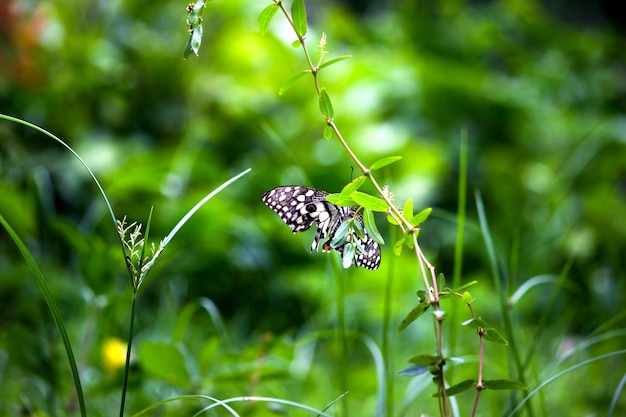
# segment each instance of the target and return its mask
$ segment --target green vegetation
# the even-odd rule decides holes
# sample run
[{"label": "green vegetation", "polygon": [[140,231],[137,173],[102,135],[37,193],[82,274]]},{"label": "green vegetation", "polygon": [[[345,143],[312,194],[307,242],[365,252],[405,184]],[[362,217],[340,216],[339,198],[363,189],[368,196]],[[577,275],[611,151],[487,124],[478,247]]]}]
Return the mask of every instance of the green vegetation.
[{"label": "green vegetation", "polygon": [[[329,1],[195,3],[119,1],[91,4],[55,1],[1,6],[3,49],[0,53],[0,347],[0,415],[138,415],[343,416],[481,415],[488,416],[621,415],[626,413],[624,350],[626,334],[624,252],[626,245],[626,182],[624,37],[605,26],[565,23],[531,0],[473,4],[456,1],[367,3],[366,11]],[[336,205],[356,204],[365,222],[344,222],[330,245],[344,245],[343,256],[309,252],[314,231],[294,235],[260,199],[269,188],[298,183],[334,193],[327,198]],[[380,269],[346,268],[360,252],[357,242],[366,232],[384,244]]]}]

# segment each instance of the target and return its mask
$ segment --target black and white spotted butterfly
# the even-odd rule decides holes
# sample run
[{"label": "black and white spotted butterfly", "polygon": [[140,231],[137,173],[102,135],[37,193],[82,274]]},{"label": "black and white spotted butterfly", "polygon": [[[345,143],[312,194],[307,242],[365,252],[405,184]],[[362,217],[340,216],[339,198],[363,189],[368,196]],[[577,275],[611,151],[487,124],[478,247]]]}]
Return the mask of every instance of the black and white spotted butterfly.
[{"label": "black and white spotted butterfly", "polygon": [[328,192],[304,186],[281,186],[267,191],[262,198],[263,202],[270,208],[275,211],[294,233],[306,231],[314,224],[318,227],[310,251],[318,250],[321,239],[329,238],[322,245],[322,251],[327,252],[334,250],[338,251],[344,259],[344,266],[349,267],[353,262],[357,267],[361,266],[371,270],[376,270],[380,266],[381,256],[379,244],[370,237],[364,227],[362,214],[357,211],[357,207],[345,207],[332,204],[326,200]]}]

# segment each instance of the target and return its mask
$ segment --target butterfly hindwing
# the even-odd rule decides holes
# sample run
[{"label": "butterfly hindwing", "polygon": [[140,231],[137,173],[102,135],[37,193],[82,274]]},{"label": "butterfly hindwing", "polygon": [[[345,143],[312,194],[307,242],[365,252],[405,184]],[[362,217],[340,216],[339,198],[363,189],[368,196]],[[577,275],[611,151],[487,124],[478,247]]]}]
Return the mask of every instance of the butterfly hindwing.
[{"label": "butterfly hindwing", "polygon": [[262,199],[265,204],[279,215],[282,220],[289,226],[294,233],[307,231],[314,223],[317,227],[316,234],[310,250],[318,251],[320,240],[329,238],[322,246],[322,251],[327,252],[333,249],[339,252],[343,256],[344,248],[348,241],[344,242],[333,247],[331,244],[340,225],[346,221],[355,221],[359,223],[360,229],[364,231],[360,237],[355,234],[349,234],[349,238],[355,239],[354,245],[356,249],[354,259],[354,264],[370,269],[377,269],[380,263],[380,246],[367,233],[363,227],[363,217],[357,212],[355,207],[342,207],[331,204],[326,199],[328,192],[304,186],[283,186],[269,190],[263,195]]}]

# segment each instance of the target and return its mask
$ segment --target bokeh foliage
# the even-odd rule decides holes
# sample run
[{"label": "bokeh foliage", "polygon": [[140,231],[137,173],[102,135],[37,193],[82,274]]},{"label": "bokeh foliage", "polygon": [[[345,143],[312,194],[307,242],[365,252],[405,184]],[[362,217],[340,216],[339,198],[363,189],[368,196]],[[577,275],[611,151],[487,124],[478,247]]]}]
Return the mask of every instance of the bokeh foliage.
[{"label": "bokeh foliage", "polygon": [[[294,236],[259,200],[266,189],[285,184],[304,184],[335,192],[351,179],[351,163],[335,141],[322,139],[323,122],[308,78],[301,79],[283,96],[276,94],[284,81],[305,67],[299,50],[289,46],[295,38],[277,17],[264,36],[257,31],[256,18],[267,2],[209,2],[203,14],[204,34],[199,58],[181,59],[186,38],[185,3],[168,1],[65,2],[61,1],[0,3],[0,111],[38,124],[62,138],[81,154],[101,181],[118,214],[143,222],[155,205],[151,235],[158,240],[208,191],[249,166],[254,171],[206,205],[176,237],[144,287],[138,312],[138,349],[131,380],[128,409],[133,411],[170,396],[198,392],[220,398],[250,394],[283,397],[321,408],[339,395],[337,363],[343,360],[331,331],[336,326],[335,278],[345,285],[347,324],[359,336],[350,340],[348,408],[352,415],[376,415],[376,381],[372,359],[362,342],[364,336],[380,341],[384,289],[393,273],[392,319],[398,322],[414,304],[420,281],[413,260],[384,249],[381,271],[334,270],[331,256],[307,253],[312,236]],[[542,338],[532,362],[531,377],[540,381],[564,351],[597,330],[623,329],[626,190],[626,92],[624,36],[608,26],[566,23],[533,0],[497,2],[372,2],[362,11],[340,2],[308,1],[311,46],[326,32],[331,56],[354,56],[326,69],[320,77],[332,96],[337,124],[362,158],[372,162],[388,155],[403,155],[403,160],[385,169],[385,178],[400,201],[413,197],[416,208],[434,206],[434,212],[419,236],[439,272],[452,276],[460,131],[466,128],[469,141],[468,190],[480,189],[509,295],[534,276],[567,274],[564,284],[534,287],[513,309],[521,350],[540,331]],[[64,149],[36,132],[4,121],[0,123],[0,212],[34,250],[59,304],[75,344],[89,409],[96,415],[115,412],[119,398],[119,369],[109,357],[126,337],[130,293],[115,235],[99,194],[81,166]],[[72,392],[58,337],[22,259],[4,233],[0,237],[0,415],[31,411],[73,410]],[[604,414],[625,368],[618,359],[580,369],[546,389],[536,415]],[[493,324],[500,320],[487,258],[470,197],[463,281],[477,280],[477,309]],[[416,350],[432,350],[432,323],[421,319],[411,331],[391,335],[390,367],[399,370]],[[428,381],[394,376],[394,408],[435,414]],[[494,346],[487,356],[492,378],[510,376],[505,348]],[[489,391],[480,401],[486,415],[502,415],[508,395]],[[623,337],[615,336],[580,353],[586,357],[622,348]],[[475,337],[465,329],[454,356],[475,355]],[[175,415],[198,408],[197,402],[166,408]],[[549,306],[550,320],[537,330],[537,318]],[[454,377],[473,372],[471,356]],[[263,415],[266,406],[250,405],[247,415]],[[318,331],[329,331],[328,338],[305,338]],[[453,327],[468,317],[459,315],[448,320]]]}]

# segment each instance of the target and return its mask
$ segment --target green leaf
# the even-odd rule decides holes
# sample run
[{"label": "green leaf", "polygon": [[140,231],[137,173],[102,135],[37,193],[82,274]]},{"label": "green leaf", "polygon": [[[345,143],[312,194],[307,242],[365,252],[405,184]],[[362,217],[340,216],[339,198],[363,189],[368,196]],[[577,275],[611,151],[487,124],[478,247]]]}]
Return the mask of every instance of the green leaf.
[{"label": "green leaf", "polygon": [[424,300],[419,303],[416,307],[409,312],[405,318],[397,328],[397,333],[399,333],[405,329],[409,325],[418,318],[426,312],[430,306],[429,300]]},{"label": "green leaf", "polygon": [[328,125],[324,127],[323,134],[324,139],[331,139],[333,135],[334,132],[332,127]]},{"label": "green leaf", "polygon": [[439,273],[437,276],[437,284],[439,289],[441,289],[445,287],[445,277],[443,273]]},{"label": "green leaf", "polygon": [[390,224],[398,226],[396,225],[400,224],[395,220],[395,218],[389,214],[387,216],[387,220]]},{"label": "green leaf", "polygon": [[412,198],[409,198],[405,203],[402,213],[403,217],[410,223],[412,224],[413,220],[413,202]]},{"label": "green leaf", "polygon": [[343,221],[337,229],[331,243],[330,242],[331,247],[335,248],[342,245],[346,242],[346,238],[351,225],[351,221]]},{"label": "green leaf", "polygon": [[304,70],[293,75],[287,80],[282,85],[279,90],[279,95],[283,95],[296,81],[307,74],[311,74],[310,70]]},{"label": "green leaf", "polygon": [[351,222],[352,226],[353,224],[353,229],[356,233],[358,236],[358,237],[362,239],[364,236],[364,229],[363,225],[359,222]]},{"label": "green leaf", "polygon": [[269,25],[273,17],[279,9],[277,4],[273,3],[263,9],[258,18],[258,26],[261,33],[264,34],[266,33]]},{"label": "green leaf", "polygon": [[318,69],[321,69],[329,66],[345,59],[351,58],[353,56],[349,55],[345,55],[343,56],[337,57],[329,60],[320,65]]},{"label": "green leaf", "polygon": [[201,45],[203,32],[203,27],[201,23],[199,23],[194,29],[191,35],[191,49],[197,57],[199,53],[199,49]]},{"label": "green leaf", "polygon": [[396,241],[393,247],[393,251],[398,257],[401,253],[406,239],[406,236],[404,235],[397,241]]},{"label": "green leaf", "polygon": [[477,329],[482,328],[486,328],[487,324],[484,320],[472,318],[461,323],[464,326],[468,326],[468,327]]},{"label": "green leaf", "polygon": [[483,380],[483,384],[485,388],[497,390],[526,390],[529,388],[522,383],[515,381],[500,379],[497,380]]},{"label": "green leaf", "polygon": [[203,30],[201,23],[198,23],[194,25],[189,36],[184,52],[184,59],[186,59],[190,56],[192,51],[197,57],[199,53],[199,49],[201,45]]},{"label": "green leaf", "polygon": [[424,223],[431,213],[432,212],[432,208],[425,208],[413,217],[413,223],[412,221],[413,226],[418,226]]},{"label": "green leaf", "polygon": [[363,207],[374,211],[381,212],[387,212],[388,206],[386,202],[380,198],[376,197],[357,191],[356,191],[351,194],[352,199],[359,205]]},{"label": "green leaf", "polygon": [[494,329],[488,329],[484,337],[485,340],[488,341],[500,344],[507,345],[508,345],[508,341],[503,337]]},{"label": "green leaf", "polygon": [[429,366],[424,366],[414,365],[403,369],[399,371],[398,372],[399,375],[408,376],[415,377],[413,376],[418,376],[425,373],[429,371]]},{"label": "green leaf", "polygon": [[190,56],[192,51],[191,46],[191,34],[188,38],[184,51],[184,53],[183,57],[185,60]]},{"label": "green leaf", "polygon": [[350,267],[353,263],[354,258],[356,253],[354,245],[351,243],[347,243],[344,247],[342,263],[342,264],[345,269],[351,268]]},{"label": "green leaf", "polygon": [[[469,379],[470,380],[465,380],[446,389],[446,394],[449,396],[453,396],[463,392],[475,386],[476,382],[475,380]],[[436,394],[431,395],[431,397],[439,397],[438,393],[434,393]]]},{"label": "green leaf", "polygon": [[403,156],[389,156],[391,157],[386,157],[379,160],[374,163],[370,168],[371,171],[376,170],[393,163],[403,158],[401,157]]},{"label": "green leaf", "polygon": [[291,15],[293,22],[295,31],[299,37],[303,37],[307,32],[307,19],[305,5],[304,0],[293,0],[291,11]]},{"label": "green leaf", "polygon": [[384,240],[381,235],[377,228],[373,212],[365,207],[363,215],[365,228],[368,232],[371,238],[375,241],[381,245],[384,245]]},{"label": "green leaf", "polygon": [[424,290],[417,290],[416,293],[417,296],[419,301],[422,302],[426,300],[428,300],[428,292]]},{"label": "green leaf", "polygon": [[332,104],[326,89],[322,88],[320,92],[319,103],[320,109],[322,114],[328,119],[332,119],[334,116],[334,112]]},{"label": "green leaf", "polygon": [[348,198],[344,199],[342,198],[340,193],[334,193],[326,196],[326,200],[331,203],[336,205],[343,206],[356,206],[357,204],[352,198]]},{"label": "green leaf", "polygon": [[140,351],[139,360],[142,369],[148,372],[154,376],[175,385],[183,387],[189,387],[190,380],[186,365],[182,354],[175,345],[163,342],[145,341],[140,346]]},{"label": "green leaf", "polygon": [[418,354],[413,356],[408,359],[408,362],[421,366],[430,366],[435,365],[442,360],[442,357],[437,355],[422,354]]},{"label": "green leaf", "polygon": [[[407,245],[410,249],[414,249],[414,241],[412,237],[408,235],[407,235],[406,239],[406,243]],[[417,238],[418,234],[416,231],[414,234],[415,238]]]},{"label": "green leaf", "polygon": [[352,193],[353,192],[358,190],[363,184],[366,180],[366,176],[359,176],[353,180],[345,186],[343,188],[340,194],[342,200],[348,199]]},{"label": "green leaf", "polygon": [[474,299],[469,292],[467,292],[467,291],[463,293],[463,301],[467,304],[468,304],[472,303]]},{"label": "green leaf", "polygon": [[291,46],[294,48],[297,48],[301,46],[301,43],[299,39],[298,39],[293,42],[292,42]]}]

